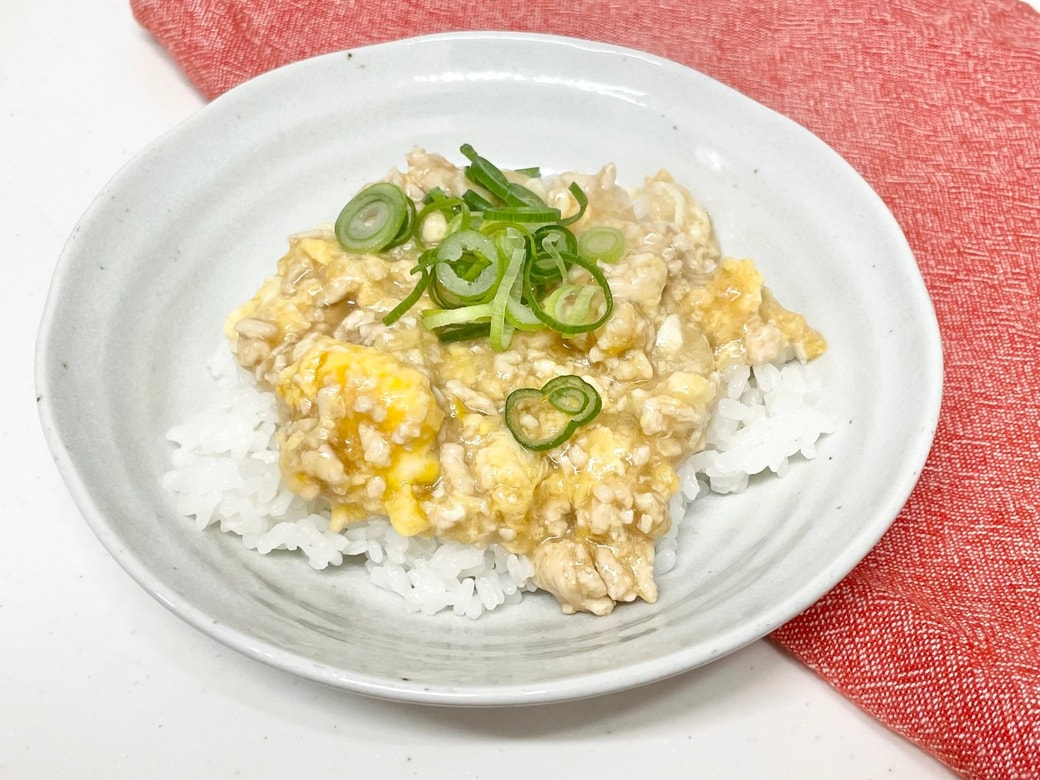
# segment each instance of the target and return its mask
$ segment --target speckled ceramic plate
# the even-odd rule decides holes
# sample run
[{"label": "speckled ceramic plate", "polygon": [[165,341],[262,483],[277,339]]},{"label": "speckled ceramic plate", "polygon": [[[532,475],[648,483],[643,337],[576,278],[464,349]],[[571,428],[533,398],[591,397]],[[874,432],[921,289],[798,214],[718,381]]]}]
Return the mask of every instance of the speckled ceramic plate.
[{"label": "speckled ceramic plate", "polygon": [[[600,694],[646,683],[696,667],[763,636],[821,597],[869,551],[897,514],[915,483],[932,441],[941,393],[941,352],[933,310],[904,237],[881,200],[839,156],[803,128],[697,72],[641,53],[584,41],[517,34],[479,33],[418,38],[324,56],[273,72],[231,91],[141,153],[105,187],[71,236],[57,269],[40,333],[37,370],[42,422],[60,470],[77,504],[103,544],[140,584],[187,622],[245,654],[308,678],[362,693],[418,702],[476,705],[546,702]],[[727,254],[754,257],[783,302],[806,315],[829,339],[830,351],[818,364],[840,426],[821,445],[818,460],[796,464],[785,478],[758,480],[742,495],[705,499],[681,539],[680,565],[660,579],[660,602],[622,606],[609,617],[563,616],[551,596],[539,596],[475,622],[449,614],[426,617],[404,613],[395,597],[370,586],[361,565],[317,573],[298,555],[257,556],[232,537],[201,531],[176,514],[158,483],[170,460],[164,431],[205,404],[204,361],[220,341],[222,318],[272,270],[289,234],[331,219],[361,183],[381,176],[415,145],[452,155],[464,141],[505,165],[590,170],[614,160],[624,184],[667,167],[707,206]]]}]

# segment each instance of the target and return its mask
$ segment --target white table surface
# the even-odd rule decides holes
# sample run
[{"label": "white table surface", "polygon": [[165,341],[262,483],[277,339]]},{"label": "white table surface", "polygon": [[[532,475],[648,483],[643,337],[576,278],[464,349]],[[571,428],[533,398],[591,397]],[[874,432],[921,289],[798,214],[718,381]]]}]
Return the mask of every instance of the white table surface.
[{"label": "white table surface", "polygon": [[239,655],[184,624],[135,584],[93,537],[61,483],[42,438],[34,403],[34,339],[52,271],[67,236],[90,201],[115,171],[144,146],[205,104],[167,55],[133,19],[126,0],[2,0],[0,7],[0,256],[10,272],[0,290],[0,331],[11,345],[0,383],[0,454],[0,519],[4,541],[0,549],[0,778],[286,778],[348,773],[354,777],[490,778],[584,776],[625,779],[635,776],[750,778],[949,778],[949,772],[919,749],[882,727],[766,640],[710,665],[645,689],[584,702],[544,707],[491,711],[418,707],[370,700],[306,682]]}]

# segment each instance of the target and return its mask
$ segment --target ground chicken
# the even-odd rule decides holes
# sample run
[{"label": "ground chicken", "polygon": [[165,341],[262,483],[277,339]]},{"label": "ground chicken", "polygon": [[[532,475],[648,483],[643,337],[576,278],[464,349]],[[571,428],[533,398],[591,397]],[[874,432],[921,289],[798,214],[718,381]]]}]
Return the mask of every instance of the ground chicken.
[{"label": "ground chicken", "polygon": [[[630,192],[617,185],[612,165],[595,174],[568,174],[537,180],[509,173],[567,216],[579,208],[567,185],[576,181],[588,195],[588,209],[572,227],[577,234],[595,224],[618,228],[627,248],[620,260],[602,267],[614,298],[613,316],[596,331],[567,338],[552,330],[517,331],[507,352],[494,352],[487,338],[444,344],[420,324],[419,311],[432,305],[425,293],[416,307],[389,326],[382,318],[414,288],[418,249],[413,241],[381,255],[345,254],[329,229],[294,237],[274,276],[228,318],[226,331],[239,361],[279,397],[281,467],[288,486],[305,497],[324,499],[331,509],[334,528],[370,514],[387,514],[399,533],[435,535],[481,546],[498,543],[533,560],[535,584],[555,595],[564,610],[608,614],[618,602],[657,599],[653,576],[654,540],[669,528],[669,500],[678,488],[675,465],[701,447],[719,383],[718,370],[733,362],[756,363],[816,357],[826,345],[801,317],[783,308],[765,287],[752,261],[721,258],[706,212],[664,171]],[[602,411],[593,421],[547,453],[524,449],[504,424],[504,399],[516,388],[538,388],[562,374],[580,376],[602,396]],[[417,150],[408,156],[408,169],[387,176],[417,202],[434,188],[457,196],[470,186],[461,170],[442,157]],[[431,219],[422,238],[439,241],[448,223]]]}]

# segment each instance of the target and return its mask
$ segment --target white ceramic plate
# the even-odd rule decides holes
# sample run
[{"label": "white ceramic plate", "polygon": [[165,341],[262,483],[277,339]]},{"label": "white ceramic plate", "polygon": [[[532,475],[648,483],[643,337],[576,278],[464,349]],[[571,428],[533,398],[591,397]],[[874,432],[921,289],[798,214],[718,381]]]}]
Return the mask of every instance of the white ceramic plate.
[{"label": "white ceramic plate", "polygon": [[[600,694],[654,681],[696,667],[767,634],[823,595],[867,553],[897,514],[915,483],[932,441],[941,393],[941,351],[933,310],[905,239],[881,200],[839,156],[803,128],[694,71],[639,52],[576,40],[516,34],[478,33],[418,38],[325,56],[272,72],[230,92],[142,152],[105,187],[72,235],[56,271],[39,338],[37,377],[42,422],[60,472],[98,538],[140,584],[190,624],[243,653],[305,677],[366,694],[420,702],[483,705],[543,702]],[[287,235],[330,220],[362,183],[380,177],[416,144],[454,157],[464,141],[505,166],[592,170],[614,160],[623,183],[634,184],[663,166],[673,172],[708,208],[727,254],[754,257],[783,302],[807,316],[828,338],[831,352],[818,363],[840,426],[821,446],[818,460],[797,464],[784,479],[757,480],[745,494],[698,501],[696,519],[682,537],[680,565],[660,580],[660,602],[622,606],[609,617],[563,616],[551,596],[536,597],[475,622],[449,615],[405,615],[395,597],[368,585],[361,565],[314,573],[300,555],[257,556],[234,537],[198,530],[174,512],[158,481],[170,462],[164,431],[205,404],[204,362],[219,342],[224,314],[249,297],[283,252]]]}]

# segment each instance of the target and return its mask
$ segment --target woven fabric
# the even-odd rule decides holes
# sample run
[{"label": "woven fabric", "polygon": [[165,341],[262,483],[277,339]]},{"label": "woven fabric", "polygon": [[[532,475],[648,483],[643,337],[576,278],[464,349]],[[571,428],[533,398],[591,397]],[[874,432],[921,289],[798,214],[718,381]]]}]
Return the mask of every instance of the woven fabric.
[{"label": "woven fabric", "polygon": [[1040,778],[1040,406],[1037,402],[1040,314],[1040,15],[1016,0],[767,0],[751,3],[728,0],[572,0],[568,3],[490,1],[462,5],[444,0],[363,2],[344,0],[131,0],[134,12],[208,98],[268,69],[311,55],[419,34],[474,29],[508,29],[583,37],[634,47],[684,63],[787,115],[821,136],[859,170],[888,204],[909,239],[937,310],[946,358],[945,396],[936,441],[917,488],[880,544],[849,576],[812,608],[774,633],[773,638],[870,714],[930,752],[964,778]]}]

